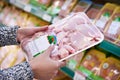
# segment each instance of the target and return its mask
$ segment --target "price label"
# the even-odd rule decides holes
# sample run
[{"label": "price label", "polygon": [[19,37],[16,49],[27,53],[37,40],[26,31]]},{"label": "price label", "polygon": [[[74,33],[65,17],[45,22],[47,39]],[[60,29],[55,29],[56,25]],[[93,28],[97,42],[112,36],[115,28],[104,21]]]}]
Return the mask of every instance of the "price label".
[{"label": "price label", "polygon": [[24,10],[28,12],[30,12],[32,8],[30,5],[25,5]]},{"label": "price label", "polygon": [[50,15],[46,14],[44,14],[42,18],[45,20],[50,22],[52,18]]},{"label": "price label", "polygon": [[86,80],[86,78],[82,73],[76,72],[75,73],[73,80]]}]

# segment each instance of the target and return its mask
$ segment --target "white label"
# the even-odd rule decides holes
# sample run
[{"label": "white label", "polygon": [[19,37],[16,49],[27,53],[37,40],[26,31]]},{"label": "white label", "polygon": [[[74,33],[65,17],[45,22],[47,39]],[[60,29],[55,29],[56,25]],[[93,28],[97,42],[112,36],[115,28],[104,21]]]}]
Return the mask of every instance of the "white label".
[{"label": "white label", "polygon": [[25,5],[24,10],[28,12],[30,12],[32,8],[30,5]]},{"label": "white label", "polygon": [[102,16],[101,17],[96,23],[96,26],[100,28],[104,28],[106,23],[109,19],[108,17]]},{"label": "white label", "polygon": [[29,52],[34,56],[37,52],[38,54],[38,51],[34,43],[33,42],[32,40],[31,42],[29,42],[26,46],[27,52]]},{"label": "white label", "polygon": [[73,79],[74,80],[86,80],[85,76],[81,74],[80,74],[77,72],[76,71]]},{"label": "white label", "polygon": [[35,44],[38,51],[41,52],[45,50],[50,46],[49,42],[47,38],[47,35],[43,35],[45,36],[42,36],[38,38],[35,40],[34,39],[34,44]]},{"label": "white label", "polygon": [[51,21],[52,17],[50,15],[46,14],[44,14],[42,18],[47,21]]},{"label": "white label", "polygon": [[40,36],[40,37],[28,43],[26,46],[28,52],[32,53],[33,56],[41,52],[42,52],[47,49],[50,45],[47,38],[47,35],[43,35],[45,36]]},{"label": "white label", "polygon": [[115,35],[116,34],[118,29],[119,29],[120,25],[120,22],[112,21],[112,22],[108,30],[108,33]]}]

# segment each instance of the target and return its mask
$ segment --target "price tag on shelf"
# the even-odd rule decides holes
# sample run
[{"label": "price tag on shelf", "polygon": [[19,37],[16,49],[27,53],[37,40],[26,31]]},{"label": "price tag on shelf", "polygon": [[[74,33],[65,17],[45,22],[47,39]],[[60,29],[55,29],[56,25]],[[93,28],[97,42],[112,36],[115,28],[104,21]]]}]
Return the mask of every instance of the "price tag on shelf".
[{"label": "price tag on shelf", "polygon": [[67,65],[70,69],[74,70],[76,68],[77,62],[75,60],[71,59],[70,59]]},{"label": "price tag on shelf", "polygon": [[79,72],[75,72],[75,74],[73,80],[86,80],[86,78],[83,74]]},{"label": "price tag on shelf", "polygon": [[30,5],[25,5],[24,10],[28,12],[30,12],[32,8]]},{"label": "price tag on shelf", "polygon": [[47,21],[50,22],[52,18],[53,17],[47,14],[44,14],[42,18]]}]

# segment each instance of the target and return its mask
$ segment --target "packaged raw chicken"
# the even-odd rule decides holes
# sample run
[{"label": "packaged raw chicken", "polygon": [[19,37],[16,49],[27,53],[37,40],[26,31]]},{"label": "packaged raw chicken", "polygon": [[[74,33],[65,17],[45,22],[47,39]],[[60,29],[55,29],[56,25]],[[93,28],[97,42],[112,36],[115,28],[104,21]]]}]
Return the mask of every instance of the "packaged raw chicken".
[{"label": "packaged raw chicken", "polygon": [[116,5],[115,4],[107,3],[106,3],[102,9],[100,11],[95,19],[95,22],[94,22],[98,28],[102,31],[103,31],[107,23],[110,18],[110,16],[111,16],[113,12],[116,7]]},{"label": "packaged raw chicken", "polygon": [[9,50],[7,46],[3,47],[1,47],[0,50],[0,65],[2,62],[8,54],[10,50]]},{"label": "packaged raw chicken", "polygon": [[119,39],[120,33],[120,7],[117,7],[114,11],[112,15],[111,14],[111,18],[110,18],[106,27],[104,31],[104,33],[106,37],[107,40],[114,42],[117,41],[115,42],[120,42],[118,41],[120,40],[116,41],[118,37]]},{"label": "packaged raw chicken", "polygon": [[0,14],[0,22],[4,23],[4,21],[9,12],[10,12],[11,8],[9,6],[5,6],[7,7],[3,8],[2,12]]},{"label": "packaged raw chicken", "polygon": [[18,49],[16,55],[17,53],[17,58],[15,64],[14,65],[18,64],[26,60],[25,57],[25,52],[20,48]]},{"label": "packaged raw chicken", "polygon": [[92,20],[94,20],[99,12],[100,12],[100,10],[102,7],[102,5],[98,4],[94,4],[96,3],[92,4],[90,8],[88,9],[87,13],[86,13],[88,17]]},{"label": "packaged raw chicken", "polygon": [[40,7],[40,8],[45,9],[49,6],[50,6],[50,5],[52,1],[53,0],[30,0],[29,3],[35,6]]},{"label": "packaged raw chicken", "polygon": [[57,15],[60,11],[63,4],[64,4],[65,0],[53,0],[53,2],[51,6],[47,9],[47,13],[53,16]]},{"label": "packaged raw chicken", "polygon": [[52,58],[56,58],[56,60],[61,60],[61,61],[66,59],[79,53],[87,49],[100,43],[104,38],[103,34],[99,31],[95,25],[91,23],[89,19],[86,15],[86,14],[82,12],[80,13],[73,14],[67,17],[62,20],[55,23],[49,26],[47,31],[43,32],[41,32],[38,34],[34,36],[28,42],[24,47],[26,51],[32,54],[33,57],[35,55],[42,52],[48,48],[49,46],[54,44],[55,45],[55,49],[53,51],[51,55]]},{"label": "packaged raw chicken", "polygon": [[117,59],[113,57],[110,57],[106,59],[101,65],[100,71],[99,75],[105,79],[106,80],[120,80],[120,60]]},{"label": "packaged raw chicken", "polygon": [[94,73],[97,74],[100,72],[100,66],[102,63],[106,58],[105,59],[105,54],[104,53],[99,51],[95,49],[90,49],[92,50],[88,51],[81,64],[79,65],[82,66]]},{"label": "packaged raw chicken", "polygon": [[92,2],[88,0],[80,0],[77,5],[76,5],[72,11],[73,12],[86,12],[88,9],[92,4]]},{"label": "packaged raw chicken", "polygon": [[17,59],[17,53],[16,55],[18,48],[18,46],[17,46],[11,45],[13,46],[7,46],[9,50],[9,52],[5,58],[2,62],[0,68],[3,69],[8,68],[14,65]]},{"label": "packaged raw chicken", "polygon": [[17,24],[21,27],[26,27],[27,25],[28,14],[24,12],[21,12],[19,18],[18,16]]},{"label": "packaged raw chicken", "polygon": [[77,2],[77,0],[66,0],[61,8],[60,12],[59,13],[59,17],[62,17],[63,18],[67,16],[73,8]]}]

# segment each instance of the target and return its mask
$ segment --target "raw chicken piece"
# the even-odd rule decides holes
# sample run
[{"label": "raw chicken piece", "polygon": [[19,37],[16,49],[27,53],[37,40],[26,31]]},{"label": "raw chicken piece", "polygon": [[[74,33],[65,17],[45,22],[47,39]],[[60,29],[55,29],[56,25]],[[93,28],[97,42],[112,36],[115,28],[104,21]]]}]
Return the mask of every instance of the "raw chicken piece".
[{"label": "raw chicken piece", "polygon": [[58,53],[59,53],[59,55],[61,59],[66,57],[70,54],[69,53],[65,48],[61,48]]},{"label": "raw chicken piece", "polygon": [[64,48],[68,51],[70,52],[68,53],[74,53],[75,51],[75,49],[69,45],[64,45]]},{"label": "raw chicken piece", "polygon": [[60,32],[57,34],[57,40],[59,44],[60,42],[61,40],[62,42],[63,38],[65,38],[67,36],[67,32],[62,32],[64,31]]},{"label": "raw chicken piece", "polygon": [[87,37],[81,33],[77,31],[77,32],[72,33],[70,37],[71,45],[76,51],[82,49],[86,46],[88,45],[89,41],[88,39],[87,41]]},{"label": "raw chicken piece", "polygon": [[99,36],[98,32],[95,32],[98,30],[92,29],[90,28],[93,27],[92,25],[88,24],[81,24],[81,26],[80,24],[78,28],[77,26],[77,30],[79,31],[86,36],[91,38],[91,39],[95,37],[99,37],[100,35]]},{"label": "raw chicken piece", "polygon": [[76,31],[76,25],[78,24],[74,23],[70,23],[72,24],[66,23],[63,28],[63,29],[65,32],[68,31]]},{"label": "raw chicken piece", "polygon": [[66,37],[62,39],[62,43],[65,44],[69,44],[70,42],[69,38],[67,37]]}]

